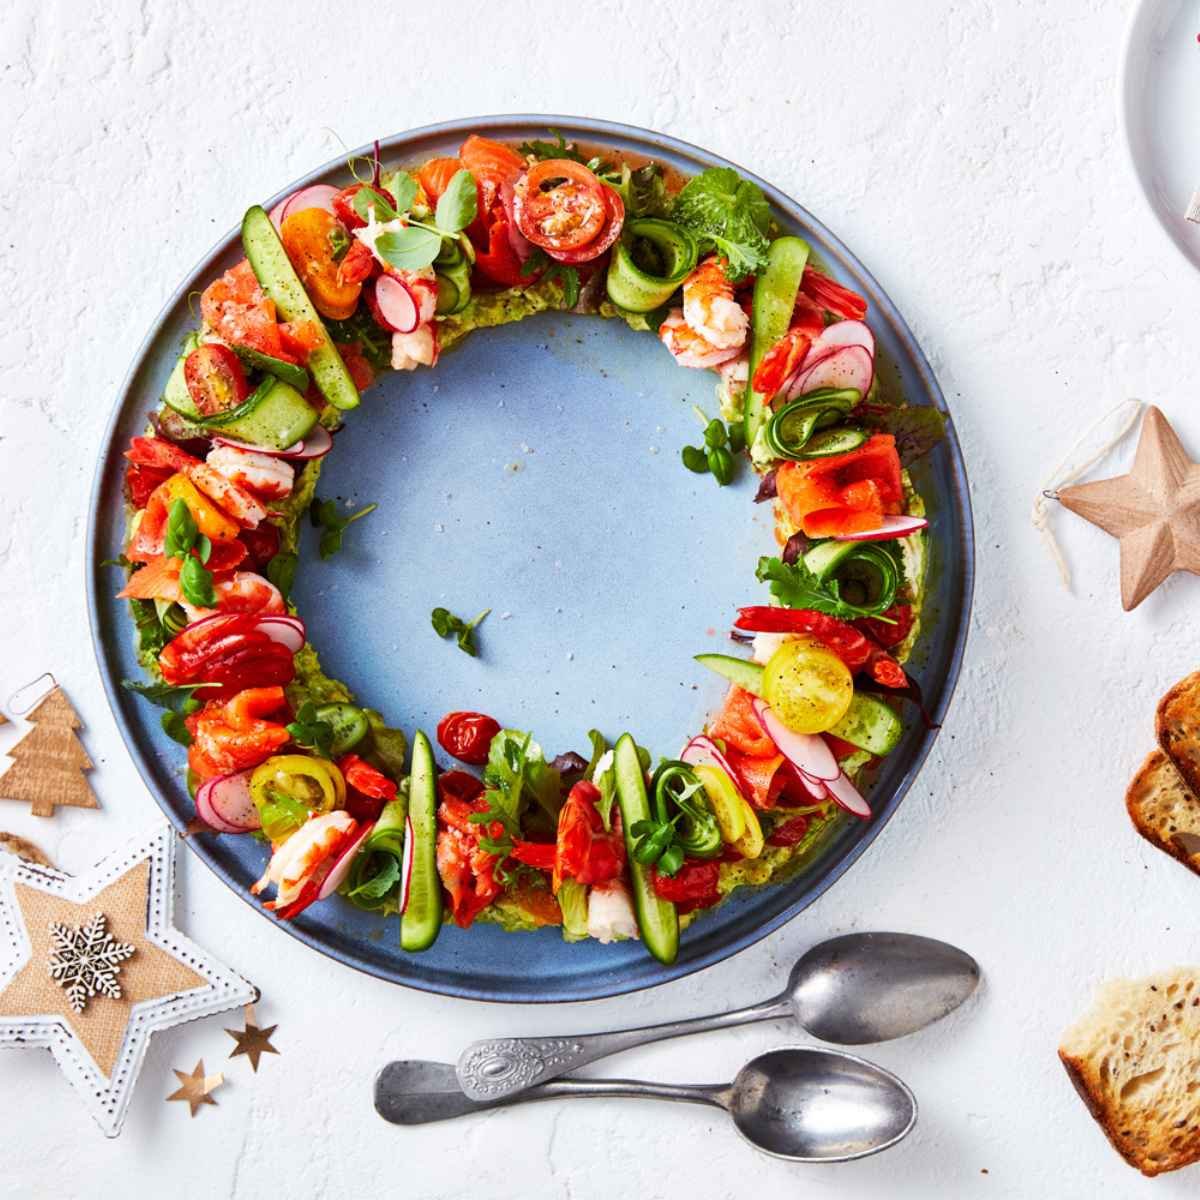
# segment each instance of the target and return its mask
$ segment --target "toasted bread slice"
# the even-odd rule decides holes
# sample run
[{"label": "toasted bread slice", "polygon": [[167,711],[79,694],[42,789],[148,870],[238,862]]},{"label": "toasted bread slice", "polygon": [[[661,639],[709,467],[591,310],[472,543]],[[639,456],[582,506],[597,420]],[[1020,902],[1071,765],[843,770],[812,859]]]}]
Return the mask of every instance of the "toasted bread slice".
[{"label": "toasted bread slice", "polygon": [[1126,790],[1126,807],[1138,832],[1155,846],[1176,858],[1200,875],[1200,802],[1161,749],[1150,753]]},{"label": "toasted bread slice", "polygon": [[1200,795],[1200,672],[1194,672],[1173,686],[1159,701],[1156,716],[1156,734],[1159,745],[1193,793]]},{"label": "toasted bread slice", "polygon": [[1092,1009],[1063,1036],[1059,1056],[1081,1097],[1118,1152],[1134,1167],[1151,1176],[1200,1161],[1200,967],[1182,967],[1146,979],[1111,981],[1102,986]]}]

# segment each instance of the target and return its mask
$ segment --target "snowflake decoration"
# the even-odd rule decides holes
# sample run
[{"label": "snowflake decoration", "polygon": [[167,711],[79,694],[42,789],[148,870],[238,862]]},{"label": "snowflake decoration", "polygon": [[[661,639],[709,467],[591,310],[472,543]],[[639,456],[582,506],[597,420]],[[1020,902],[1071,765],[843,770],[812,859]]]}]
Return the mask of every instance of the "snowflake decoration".
[{"label": "snowflake decoration", "polygon": [[73,927],[58,923],[50,925],[55,949],[48,963],[51,977],[66,989],[68,1002],[76,1013],[82,1013],[90,999],[99,993],[118,1000],[122,993],[117,977],[122,963],[134,954],[135,946],[119,941],[106,931],[107,919],[103,913],[96,913],[83,927]]}]

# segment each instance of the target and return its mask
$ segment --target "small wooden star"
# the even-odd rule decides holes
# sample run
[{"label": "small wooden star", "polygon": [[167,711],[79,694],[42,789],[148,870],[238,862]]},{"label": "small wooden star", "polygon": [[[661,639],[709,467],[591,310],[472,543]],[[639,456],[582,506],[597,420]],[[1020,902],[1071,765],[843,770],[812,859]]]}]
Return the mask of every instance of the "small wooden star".
[{"label": "small wooden star", "polygon": [[200,1106],[206,1104],[215,1106],[217,1102],[210,1094],[224,1083],[223,1074],[205,1075],[204,1061],[200,1060],[192,1073],[188,1074],[177,1069],[173,1069],[181,1086],[165,1099],[169,1101],[186,1101],[189,1105],[191,1118],[195,1116]]},{"label": "small wooden star", "polygon": [[244,1029],[240,1031],[226,1028],[225,1032],[235,1040],[236,1046],[229,1056],[231,1058],[245,1054],[249,1059],[255,1073],[262,1053],[280,1054],[278,1050],[272,1045],[269,1039],[279,1025],[261,1028],[254,1023],[254,1005],[247,1005],[245,1009]]},{"label": "small wooden star", "polygon": [[1062,488],[1057,495],[1064,506],[1119,539],[1122,604],[1126,612],[1138,606],[1167,576],[1180,569],[1200,575],[1200,464],[1191,461],[1163,413],[1153,405],[1146,412],[1132,470],[1128,475]]}]

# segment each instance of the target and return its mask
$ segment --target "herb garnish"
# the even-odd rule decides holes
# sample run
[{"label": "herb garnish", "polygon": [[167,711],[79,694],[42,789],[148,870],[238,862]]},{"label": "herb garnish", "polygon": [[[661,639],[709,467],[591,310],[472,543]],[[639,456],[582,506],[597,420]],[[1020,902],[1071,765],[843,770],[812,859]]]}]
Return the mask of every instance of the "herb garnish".
[{"label": "herb garnish", "polygon": [[[454,240],[475,220],[477,213],[477,194],[473,175],[463,167],[453,175],[437,204],[432,223],[415,219],[410,213],[405,219],[405,228],[380,234],[375,241],[375,252],[392,267],[405,270],[420,270],[431,265],[441,250],[443,240]],[[385,211],[392,215],[382,219],[393,219],[411,207],[415,194],[415,183],[405,198],[408,204],[400,205],[401,197],[397,197],[398,212],[378,193],[365,187],[356,194],[355,207],[357,212],[360,198],[367,196],[360,214],[366,219],[365,209],[369,205],[375,205],[377,217]]]},{"label": "herb garnish", "polygon": [[580,282],[578,270],[574,267],[554,261],[541,248],[536,248],[520,269],[521,277],[528,277],[539,271],[543,272],[541,279],[548,282],[558,280],[563,289],[565,306],[572,309],[577,305],[580,293]]},{"label": "herb garnish", "polygon": [[182,559],[179,579],[183,594],[188,603],[201,608],[215,607],[216,603],[212,574],[206,568],[212,549],[211,541],[206,535],[200,534],[190,510],[182,499],[176,499],[170,508],[164,538],[164,552],[167,556]]},{"label": "herb garnish", "polygon": [[344,531],[349,525],[371,513],[379,506],[374,502],[349,515],[343,516],[335,499],[321,500],[314,497],[309,516],[314,527],[323,530],[319,542],[319,553],[322,560],[328,560],[342,548]]},{"label": "herb garnish", "polygon": [[294,582],[298,564],[298,555],[288,551],[279,551],[267,562],[265,570],[267,579],[276,587],[285,601],[289,598],[290,592]]},{"label": "herb garnish", "polygon": [[192,685],[169,685],[165,683],[145,683],[127,679],[121,681],[122,688],[139,695],[165,710],[160,720],[163,730],[174,740],[185,747],[191,745],[192,737],[186,726],[184,718],[202,708],[201,701],[195,698],[195,692],[208,688],[220,687],[218,683],[203,683]]},{"label": "herb garnish", "polygon": [[774,556],[760,558],[755,575],[760,581],[769,583],[771,592],[784,606],[811,610],[845,620],[880,616],[879,607],[855,605],[841,598],[839,582],[835,577],[822,581],[805,565],[802,558],[788,565]]},{"label": "herb garnish", "polygon": [[684,467],[696,473],[711,472],[720,487],[732,482],[734,467],[734,456],[744,448],[744,434],[742,422],[738,421],[727,426],[718,418],[708,419],[706,414],[697,405],[693,408],[704,427],[704,444],[700,446],[685,446],[680,453]]},{"label": "herb garnish", "polygon": [[330,759],[333,737],[333,727],[331,723],[318,718],[316,706],[312,701],[305,701],[300,706],[296,713],[293,721],[286,726],[287,731],[297,746],[310,750],[319,757]]},{"label": "herb garnish", "polygon": [[758,185],[742,178],[733,168],[708,168],[689,181],[677,196],[672,219],[700,237],[701,249],[714,249],[728,260],[726,272],[731,279],[737,279],[766,267],[770,210],[766,199]]},{"label": "herb garnish", "polygon": [[431,623],[438,636],[444,638],[456,634],[459,649],[474,657],[478,655],[473,636],[475,628],[488,616],[492,609],[488,608],[479,613],[470,623],[464,621],[444,607],[435,607],[431,613]]}]

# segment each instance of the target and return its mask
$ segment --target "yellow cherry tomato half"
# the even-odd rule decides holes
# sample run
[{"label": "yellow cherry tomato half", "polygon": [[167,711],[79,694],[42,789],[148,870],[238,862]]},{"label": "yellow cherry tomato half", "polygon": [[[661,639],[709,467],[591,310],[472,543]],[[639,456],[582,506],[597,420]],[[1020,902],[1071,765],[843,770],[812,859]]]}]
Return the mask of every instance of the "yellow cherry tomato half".
[{"label": "yellow cherry tomato half", "polygon": [[264,805],[282,800],[296,801],[310,813],[322,814],[344,806],[346,791],[345,781],[341,771],[334,763],[324,759],[297,754],[273,756],[256,768],[250,780],[250,795],[261,812]]},{"label": "yellow cherry tomato half", "polygon": [[813,734],[829,730],[845,715],[853,696],[853,681],[850,671],[838,656],[819,642],[808,638],[796,638],[784,642],[771,657],[765,667],[763,679],[763,698],[783,723],[795,732]]}]

